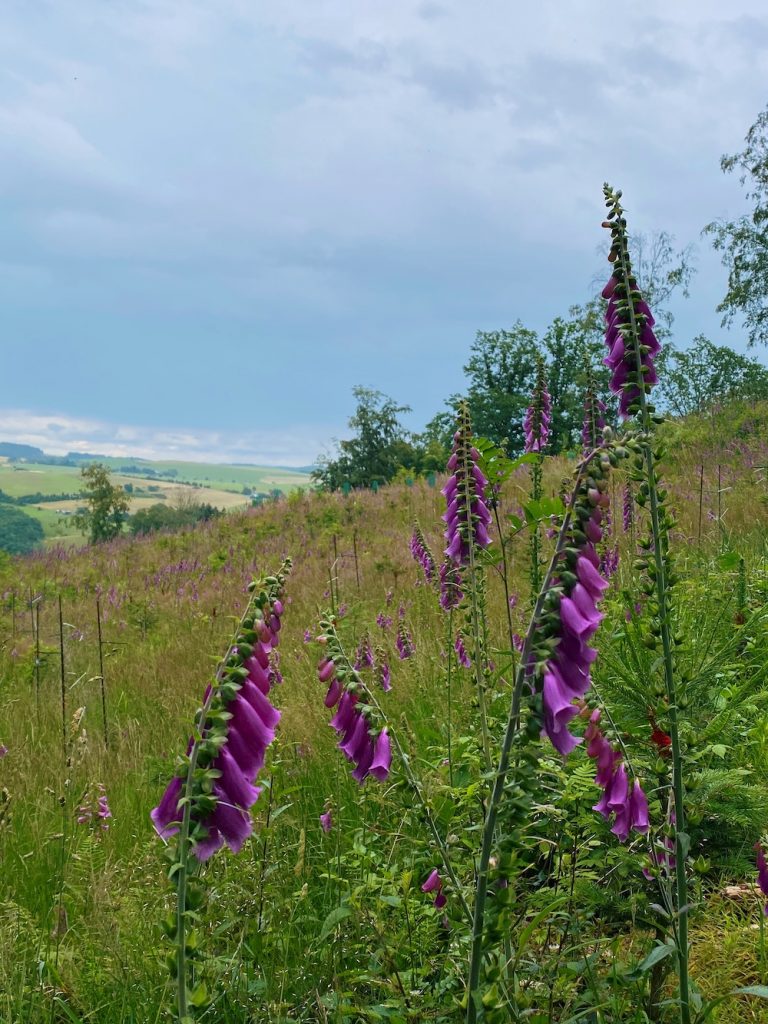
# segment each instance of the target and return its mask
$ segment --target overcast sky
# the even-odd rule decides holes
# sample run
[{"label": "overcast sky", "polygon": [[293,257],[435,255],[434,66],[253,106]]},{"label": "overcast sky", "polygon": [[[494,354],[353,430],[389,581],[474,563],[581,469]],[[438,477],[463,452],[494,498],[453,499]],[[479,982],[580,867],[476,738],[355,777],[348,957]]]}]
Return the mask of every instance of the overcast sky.
[{"label": "overcast sky", "polygon": [[669,230],[681,246],[695,241],[699,271],[689,301],[676,305],[678,342],[701,332],[742,349],[740,330],[723,333],[715,307],[724,292],[725,272],[699,232],[707,221],[744,211],[738,180],[720,173],[720,154],[735,151],[768,97],[768,19],[764,0],[649,0],[637,5],[555,0],[526,4],[505,0],[37,0],[5,0],[0,15],[0,293],[3,357],[0,385],[0,438],[33,441],[51,450],[84,449],[304,464],[345,427],[354,383],[376,387],[414,408],[411,426],[421,426],[463,382],[462,368],[476,330],[507,327],[518,318],[537,330],[590,294],[601,236],[603,180],[623,188],[631,230]]}]

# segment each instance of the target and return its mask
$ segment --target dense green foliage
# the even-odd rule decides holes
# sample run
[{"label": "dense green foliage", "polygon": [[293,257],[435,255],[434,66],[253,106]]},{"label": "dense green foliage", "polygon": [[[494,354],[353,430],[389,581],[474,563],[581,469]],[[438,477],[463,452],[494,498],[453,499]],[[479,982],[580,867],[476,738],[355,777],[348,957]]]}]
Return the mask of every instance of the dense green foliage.
[{"label": "dense green foliage", "polygon": [[718,308],[724,315],[724,323],[730,323],[739,315],[746,325],[751,344],[768,344],[768,221],[768,107],[758,115],[746,136],[744,149],[738,153],[721,157],[721,167],[724,173],[738,172],[740,184],[745,187],[747,200],[753,207],[751,212],[731,221],[723,220],[712,222],[705,229],[712,239],[715,249],[721,253],[723,262],[728,269],[728,289]]},{"label": "dense green foliage", "polygon": [[181,507],[173,507],[161,503],[157,503],[147,508],[141,509],[130,517],[129,526],[132,535],[145,535],[159,530],[176,531],[192,525],[198,522],[208,521],[221,514],[219,510],[207,503],[189,503]]},{"label": "dense green foliage", "polygon": [[26,554],[35,549],[41,542],[43,538],[43,528],[37,520],[17,509],[0,504],[0,549],[12,554]]},{"label": "dense green foliage", "polygon": [[128,513],[129,501],[123,488],[111,483],[109,470],[98,462],[82,468],[81,477],[86,486],[82,494],[86,510],[75,517],[75,524],[88,534],[91,543],[97,543],[114,539],[121,532]]},{"label": "dense green foliage", "polygon": [[[9,870],[0,882],[0,1019],[38,1024],[76,1019],[131,1024],[159,1019],[171,1002],[162,923],[169,910],[164,852],[147,819],[182,750],[211,665],[228,640],[250,576],[295,555],[280,649],[284,685],[275,691],[283,714],[276,748],[258,782],[266,787],[256,805],[257,833],[237,859],[223,853],[203,870],[211,895],[201,910],[201,974],[215,1003],[210,1018],[230,1024],[252,1019],[279,1022],[457,1021],[456,984],[467,955],[454,939],[464,928],[455,890],[447,885],[448,906],[439,913],[420,887],[437,864],[424,821],[396,767],[390,786],[354,784],[333,740],[315,673],[318,651],[302,639],[305,628],[314,636],[330,574],[337,601],[348,609],[339,621],[339,635],[351,654],[367,632],[391,661],[393,691],[381,698],[425,785],[433,812],[469,885],[479,812],[473,671],[454,666],[450,718],[443,654],[453,644],[446,618],[407,551],[410,523],[417,512],[434,552],[441,550],[440,491],[419,485],[345,495],[299,495],[174,535],[121,539],[81,552],[58,552],[1,569],[0,719],[0,846]],[[691,697],[691,840],[694,858],[693,976],[706,995],[766,980],[757,927],[761,907],[750,889],[729,903],[723,884],[752,878],[752,844],[768,823],[763,795],[768,779],[768,707],[763,669],[768,657],[764,482],[755,467],[764,464],[767,414],[743,409],[668,427],[675,464],[668,481],[670,500],[679,510],[681,668],[696,681]],[[542,749],[541,793],[523,837],[513,952],[519,961],[522,1000],[534,1021],[567,1020],[598,1003],[605,1021],[643,1023],[644,961],[655,946],[658,892],[641,874],[648,852],[642,838],[622,847],[591,808],[597,797],[593,767],[581,747],[565,762]],[[632,536],[616,529],[622,557],[604,609],[595,679],[645,781],[654,779],[658,757],[648,716],[659,671],[646,644],[649,612],[633,603],[638,575],[632,564]],[[491,654],[489,682],[492,720],[507,707],[509,651],[502,577],[490,566],[487,590]],[[527,543],[506,527],[513,624],[521,632],[527,603]],[[108,830],[76,817],[99,782],[105,784],[113,816]],[[102,733],[95,601],[102,594],[108,747]],[[712,1014],[716,1024],[757,1024],[762,1010],[743,998]],[[56,596],[63,594],[67,740],[63,749]],[[529,467],[521,467],[505,485],[500,520],[526,500]],[[396,657],[395,630],[401,605],[417,651],[405,661]],[[36,676],[33,618],[26,601],[40,594],[41,665]],[[562,459],[545,466],[544,494],[552,492],[570,468]],[[710,514],[718,509],[716,458],[724,464],[723,528]],[[705,465],[703,520],[700,538],[694,479]],[[334,827],[324,834],[318,817],[330,806]],[[664,804],[652,795],[652,820],[663,820]],[[450,722],[454,775],[445,762]],[[395,619],[387,629],[376,624],[378,614]]]},{"label": "dense green foliage", "polygon": [[663,375],[659,390],[663,404],[676,416],[687,416],[694,413],[702,413],[716,405],[725,405],[734,401],[759,401],[768,398],[768,370],[756,360],[745,357],[726,346],[716,346],[701,334],[694,339],[689,349],[682,351],[668,346],[663,358]]}]

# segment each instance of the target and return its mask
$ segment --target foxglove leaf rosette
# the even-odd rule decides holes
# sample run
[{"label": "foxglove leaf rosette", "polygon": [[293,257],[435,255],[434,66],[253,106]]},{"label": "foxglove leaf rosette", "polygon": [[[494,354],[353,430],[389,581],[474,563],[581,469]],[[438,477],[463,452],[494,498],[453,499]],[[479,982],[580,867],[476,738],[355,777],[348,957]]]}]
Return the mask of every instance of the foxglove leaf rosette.
[{"label": "foxglove leaf rosette", "polygon": [[467,403],[462,403],[459,411],[458,428],[454,436],[453,450],[446,467],[451,475],[442,491],[447,503],[447,511],[442,517],[447,526],[444,535],[447,544],[445,555],[456,565],[469,565],[472,549],[486,548],[491,542],[488,531],[491,521],[491,514],[486,503],[485,494],[488,483],[478,464],[480,456],[476,448],[472,445],[471,425]]},{"label": "foxglove leaf rosette", "polygon": [[[191,795],[190,835],[194,857],[203,862],[225,844],[236,854],[253,831],[250,810],[262,791],[254,782],[264,763],[267,748],[273,741],[281,713],[270,703],[269,694],[276,677],[273,661],[279,641],[283,605],[278,595],[290,564],[287,560],[279,576],[267,578],[267,588],[259,593],[253,615],[246,613],[237,638],[214,685],[208,687],[200,714],[200,739],[196,745],[191,738],[187,751],[187,763],[195,756],[195,777],[201,773],[208,782],[197,782]],[[151,817],[156,830],[163,839],[178,833],[182,817],[179,802],[184,792],[185,774],[172,779]]]}]

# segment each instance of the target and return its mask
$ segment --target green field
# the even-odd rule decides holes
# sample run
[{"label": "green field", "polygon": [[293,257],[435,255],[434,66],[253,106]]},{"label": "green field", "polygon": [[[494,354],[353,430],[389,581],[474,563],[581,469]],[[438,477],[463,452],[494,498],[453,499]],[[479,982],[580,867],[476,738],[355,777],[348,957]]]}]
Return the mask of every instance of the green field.
[{"label": "green field", "polygon": [[[286,493],[310,486],[309,474],[256,466],[237,466],[167,461],[158,462],[123,458],[104,458],[103,462],[113,470],[113,483],[133,488],[131,513],[159,502],[172,504],[177,497],[191,486],[196,487],[199,501],[226,510],[247,506],[249,499],[242,489],[248,488],[255,492],[265,493],[278,489]],[[81,488],[81,468],[53,464],[11,463],[3,460],[0,464],[0,490],[14,498],[39,493],[43,495],[77,494]],[[24,512],[39,520],[44,528],[46,545],[79,542],[85,539],[68,518],[81,503],[78,499],[55,498],[48,502],[43,498],[39,504],[17,506]],[[137,473],[120,473],[115,470],[128,465],[137,467]],[[177,474],[171,478],[159,476],[170,471]]]},{"label": "green field", "polygon": [[[176,480],[208,486],[222,490],[241,490],[245,486],[264,492],[277,488],[285,492],[308,486],[310,481],[308,474],[277,467],[241,466],[222,464],[211,464],[170,460],[164,461],[153,461],[133,459],[124,457],[110,457],[99,460],[114,470],[130,465],[150,469],[161,475],[170,471],[177,473]],[[144,474],[129,474],[133,476]]]}]

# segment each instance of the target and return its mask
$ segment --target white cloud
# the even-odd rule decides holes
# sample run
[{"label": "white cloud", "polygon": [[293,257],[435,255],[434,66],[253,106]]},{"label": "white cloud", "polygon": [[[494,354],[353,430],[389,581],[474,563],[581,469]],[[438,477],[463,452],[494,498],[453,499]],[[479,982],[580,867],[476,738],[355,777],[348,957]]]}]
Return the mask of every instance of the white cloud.
[{"label": "white cloud", "polygon": [[52,455],[64,455],[69,452],[97,453],[102,455],[219,463],[246,462],[258,465],[305,466],[313,463],[329,435],[334,432],[332,427],[312,427],[304,424],[279,431],[230,432],[205,430],[179,430],[115,424],[97,420],[59,415],[46,415],[20,410],[0,409],[0,440],[33,445]]}]

